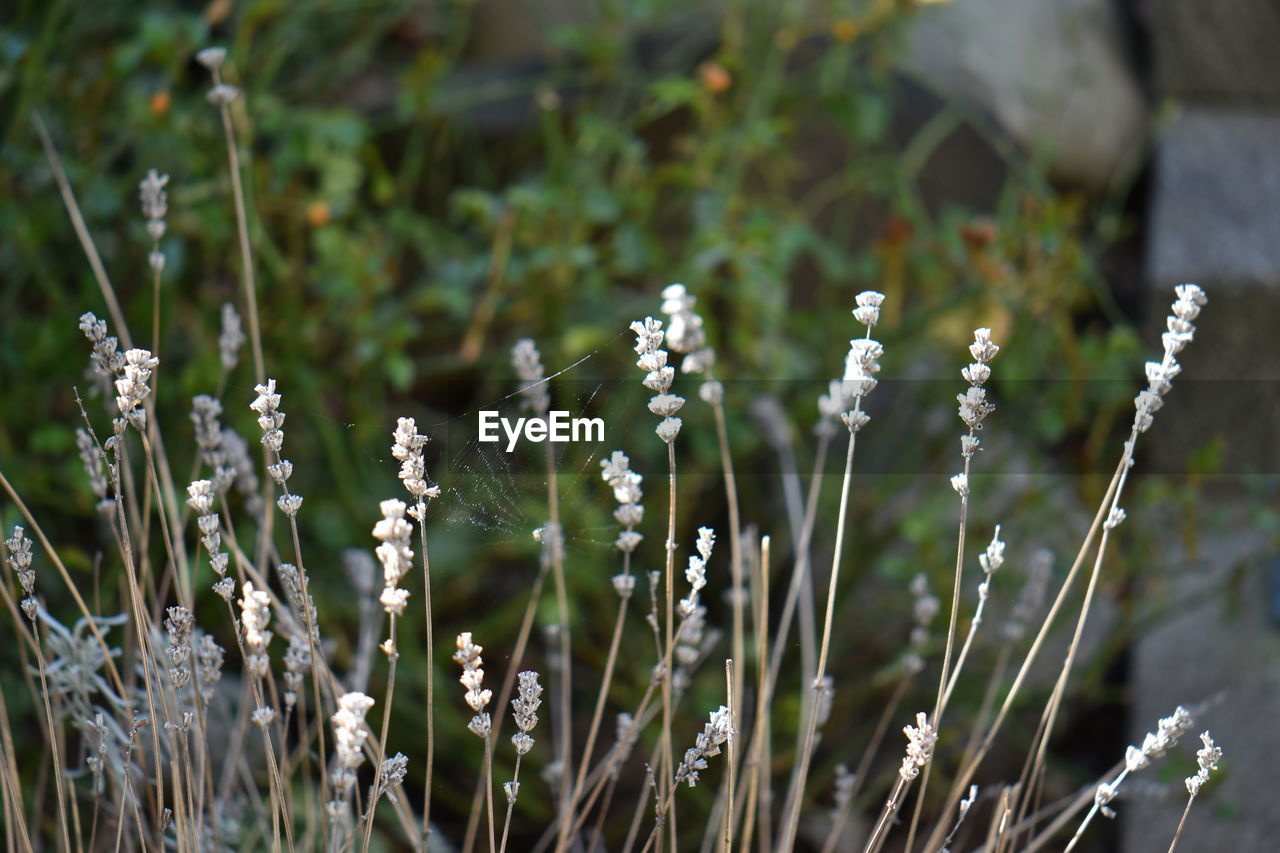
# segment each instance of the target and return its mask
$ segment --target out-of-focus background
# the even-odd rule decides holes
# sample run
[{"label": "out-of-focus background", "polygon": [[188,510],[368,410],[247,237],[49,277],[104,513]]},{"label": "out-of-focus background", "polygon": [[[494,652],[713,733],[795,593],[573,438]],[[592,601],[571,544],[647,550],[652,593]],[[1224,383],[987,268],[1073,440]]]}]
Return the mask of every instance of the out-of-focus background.
[{"label": "out-of-focus background", "polygon": [[[537,339],[560,400],[605,416],[610,447],[628,451],[658,501],[664,463],[639,391],[626,323],[657,311],[660,287],[681,280],[698,296],[729,392],[731,438],[743,473],[744,517],[787,544],[778,453],[757,416],[763,397],[781,404],[800,471],[811,474],[815,397],[841,368],[855,292],[885,292],[886,396],[867,435],[870,473],[854,498],[860,594],[841,613],[890,612],[844,638],[831,743],[861,744],[886,693],[882,676],[910,627],[908,579],[925,570],[945,589],[955,520],[946,478],[959,463],[953,402],[972,328],[989,325],[1002,347],[992,390],[999,403],[974,485],[979,542],[997,522],[1020,559],[1045,545],[1069,563],[1115,460],[1175,283],[1197,281],[1211,296],[1184,371],[1140,458],[1130,509],[1059,737],[1047,790],[1065,793],[1095,777],[1177,704],[1198,705],[1229,759],[1182,843],[1269,851],[1280,824],[1273,800],[1280,657],[1277,632],[1275,380],[1280,373],[1280,90],[1280,8],[1266,0],[1210,5],[1190,0],[957,0],[951,3],[536,0],[129,3],[15,0],[0,19],[0,465],[90,584],[102,539],[75,455],[73,384],[86,391],[80,313],[105,310],[32,125],[37,113],[47,126],[137,338],[150,329],[152,302],[137,184],[149,167],[170,175],[159,372],[161,416],[180,436],[190,398],[217,383],[218,305],[242,297],[222,130],[196,50],[225,44],[256,251],[268,372],[280,381],[317,600],[338,623],[357,618],[339,565],[343,547],[368,548],[378,500],[397,493],[388,439],[397,416],[414,415],[435,440],[431,465],[447,494],[432,536],[442,636],[471,629],[501,662],[535,565],[542,499],[535,458],[492,461],[472,442],[470,412],[515,390],[508,352],[518,337]],[[612,606],[609,501],[591,450],[565,453],[573,596],[584,614]],[[1088,840],[1100,849],[1164,850],[1181,809],[1193,749],[1184,748]],[[683,529],[724,518],[713,431],[706,411],[686,423],[691,475]],[[250,371],[242,367],[223,396],[228,420],[252,434]],[[442,828],[455,831],[471,782],[439,791]],[[608,644],[608,626],[581,616],[579,648]],[[474,767],[474,743],[444,743],[442,761]],[[425,663],[408,650],[401,677],[413,691]],[[521,809],[550,809],[546,795],[521,795]],[[402,701],[397,726],[412,731],[416,708]],[[990,771],[1018,770],[1014,744]],[[814,768],[825,785],[840,754]],[[18,515],[0,501],[6,531]],[[621,689],[643,690],[643,671]],[[11,716],[34,711],[15,698]]]}]

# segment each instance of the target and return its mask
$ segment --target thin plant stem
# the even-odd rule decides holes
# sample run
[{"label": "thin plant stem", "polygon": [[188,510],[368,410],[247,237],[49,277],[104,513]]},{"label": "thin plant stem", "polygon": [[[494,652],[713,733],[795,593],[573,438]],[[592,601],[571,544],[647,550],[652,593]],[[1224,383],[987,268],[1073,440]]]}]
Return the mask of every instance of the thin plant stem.
[{"label": "thin plant stem", "polygon": [[834,853],[854,802],[865,781],[872,762],[888,730],[890,723],[894,716],[911,683],[910,678],[900,679],[882,713],[872,736],[862,754],[854,773],[854,782],[847,801],[839,811],[832,825],[822,849],[822,853]]},{"label": "thin plant stem", "polygon": [[874,853],[879,850],[884,840],[887,836],[887,830],[898,810],[910,786],[909,780],[899,774],[896,778],[895,785],[881,812],[873,831],[865,845],[863,853]]},{"label": "thin plant stem", "polygon": [[[1117,466],[1107,490],[1074,561],[1043,621],[995,718],[972,758],[962,769],[952,784],[943,812],[950,812],[958,803],[980,764],[993,744],[1066,598],[1075,579],[1083,565],[1086,554],[1107,515],[1129,457],[1126,451]],[[945,832],[943,827],[936,827],[924,847],[925,853],[932,853],[940,848]]]},{"label": "thin plant stem", "polygon": [[[119,476],[114,482],[116,505],[116,515],[122,549],[122,555],[126,570],[126,580],[139,654],[143,656],[143,676],[151,722],[156,780],[157,814],[163,814],[164,792],[162,761],[159,736],[159,721],[161,717],[157,712],[155,688],[151,679],[157,658],[150,641],[150,629],[147,612],[143,604],[143,596],[138,581],[136,567],[119,489]],[[127,467],[127,459],[123,449],[125,443],[121,440],[118,469]]]},{"label": "thin plant stem", "polygon": [[494,734],[492,730],[485,738],[485,762],[484,775],[486,794],[486,806],[490,853],[495,853],[496,849],[495,836],[495,821],[493,801],[493,784],[492,780],[493,760],[493,740]]},{"label": "thin plant stem", "polygon": [[[492,713],[492,729],[495,738],[500,731],[517,674],[521,667],[544,584],[550,567],[544,563],[535,578],[512,655]],[[466,853],[473,851],[481,815],[484,793],[484,784],[482,779],[474,789],[462,850]]]},{"label": "thin plant stem", "polygon": [[425,532],[425,502],[418,500],[419,523],[424,589],[425,648],[427,660],[427,671],[426,700],[427,704],[426,749],[421,845],[424,850],[428,848],[431,829],[430,818],[434,757],[434,644],[430,573],[430,567]]},{"label": "thin plant stem", "polygon": [[[968,490],[963,490],[960,495],[960,508],[953,589],[946,642],[936,701],[932,718],[934,727],[939,729],[954,681],[951,670],[952,658],[959,617],[960,595],[962,587],[965,545],[969,505]],[[923,809],[932,767],[932,762],[923,768],[920,783],[904,850],[909,853],[913,850],[915,839]],[[971,455],[964,455],[963,476],[967,483],[971,470]],[[958,673],[968,649],[968,640],[955,665],[955,672]],[[968,639],[971,640],[978,621],[971,624]],[[968,435],[974,436],[974,428],[970,427]]]},{"label": "thin plant stem", "polygon": [[118,694],[123,696],[126,692],[121,676],[114,662],[114,658],[89,609],[65,565],[45,535],[41,527],[20,496],[0,469],[0,485],[26,521],[44,551],[58,571],[59,575],[103,653],[104,666],[107,671]]},{"label": "thin plant stem", "polygon": [[[1045,807],[1035,814],[1025,819],[1022,825],[1014,825],[1013,830],[1014,834],[1019,834],[1025,829],[1029,829],[1050,813],[1057,811],[1059,815],[1026,845],[1021,853],[1035,853],[1044,847],[1077,814],[1087,806],[1094,802],[1097,786],[1121,770],[1125,764],[1121,761],[1115,765],[1096,782],[1084,787],[1076,794],[1065,797],[1065,805],[1060,801]],[[974,853],[990,853],[992,848],[982,847]]]},{"label": "thin plant stem", "polygon": [[[320,695],[320,668],[325,665],[323,651],[316,641],[318,630],[314,623],[308,577],[303,559],[296,517],[290,513],[288,517],[302,599],[302,621],[307,634],[309,662],[312,676],[312,693],[317,715],[324,718],[326,710]],[[319,753],[322,764],[326,761],[326,744],[323,724],[316,727]],[[328,802],[328,786],[327,773],[321,773],[320,786],[321,802]],[[286,498],[290,496],[286,481],[282,486],[282,492]],[[389,636],[394,640],[394,616]],[[281,453],[275,452],[277,462],[281,461]],[[390,694],[384,712],[389,712]],[[331,700],[335,698],[332,688],[329,692]],[[266,506],[263,513],[270,514],[270,508]],[[389,692],[394,680],[389,680]]]},{"label": "thin plant stem", "polygon": [[[560,670],[560,701],[558,749],[561,763],[559,802],[562,833],[571,824],[573,782],[571,774],[572,762],[572,651],[569,607],[564,562],[564,540],[560,517],[558,481],[552,442],[546,442],[546,461],[549,523],[546,547],[549,551],[558,610],[561,665]],[[556,849],[561,850],[567,838],[562,835]]]},{"label": "thin plant stem", "polygon": [[122,344],[126,350],[133,348],[132,340],[119,303],[109,277],[86,225],[56,148],[53,144],[45,124],[38,113],[33,112],[31,118],[50,166],[66,209],[82,248],[85,253]]},{"label": "thin plant stem", "polygon": [[[768,681],[768,653],[769,575],[771,540],[769,536],[763,536],[760,543],[759,580],[760,597],[757,606],[756,626],[757,640],[758,691],[753,733],[749,742],[748,760],[742,772],[747,775],[747,796],[743,816],[744,824],[741,843],[742,853],[749,853],[756,822],[758,806],[764,805],[763,791],[770,775],[765,750],[769,721],[768,706],[763,700],[765,686]],[[767,828],[762,821],[761,830],[762,838],[768,838]],[[765,808],[759,807],[760,817],[764,816]]]},{"label": "thin plant stem", "polygon": [[[1086,829],[1101,809],[1101,805],[1096,795],[1093,803],[1071,839],[1064,849],[1064,853],[1074,850]],[[1113,788],[1118,788],[1129,774],[1129,769],[1125,766],[1109,785]]]},{"label": "thin plant stem", "polygon": [[[620,596],[617,614],[596,703],[578,771],[572,791],[572,797],[569,810],[571,814],[581,794],[590,761],[593,754],[610,688],[625,622],[630,595]],[[624,552],[624,574],[630,576],[631,552]]]},{"label": "thin plant stem", "polygon": [[[831,639],[840,566],[847,524],[847,514],[856,442],[856,431],[851,429],[849,435],[836,534],[832,561],[823,631],[816,673],[810,689],[816,692],[825,674]],[[794,845],[807,775],[812,756],[814,736],[817,728],[818,702],[811,700],[803,746],[798,758],[799,764],[794,781],[793,790],[789,792],[778,850],[791,851]],[[861,396],[854,400],[854,411],[860,411]]]},{"label": "thin plant stem", "polygon": [[59,827],[64,850],[69,852],[72,848],[68,825],[68,806],[58,733],[51,704],[47,675],[47,666],[39,639],[39,628],[37,620],[32,618],[32,629],[35,642],[35,650],[41,685],[41,691],[46,720],[47,732],[51,750],[59,819]]},{"label": "thin plant stem", "polygon": [[[811,577],[811,562],[809,558],[809,550],[815,525],[818,500],[825,477],[820,474],[825,466],[827,453],[831,442],[831,432],[825,430],[820,434],[814,462],[815,475],[811,479],[806,505],[805,515],[790,582],[774,641],[769,664],[770,680],[765,693],[764,703],[768,704],[773,696],[777,677],[789,638],[791,624],[806,580]],[[803,689],[812,681],[812,673],[801,672]]]},{"label": "thin plant stem", "polygon": [[[254,365],[254,375],[257,383],[263,383],[266,379],[262,339],[259,322],[254,263],[247,221],[247,210],[242,182],[237,143],[229,105],[223,104],[219,108],[228,155],[228,166],[231,179],[239,245],[242,264],[242,272]],[[222,83],[219,70],[213,69],[212,74],[215,85]]]},{"label": "thin plant stem", "polygon": [[389,616],[389,626],[387,646],[388,654],[388,670],[387,689],[383,709],[383,720],[376,752],[375,777],[366,816],[361,849],[363,853],[368,853],[376,807],[382,791],[381,779],[382,765],[386,755],[386,747],[390,724],[391,708],[394,695],[397,664],[399,654],[395,639],[397,618],[393,611]]},{"label": "thin plant stem", "polygon": [[[674,649],[674,565],[676,544],[675,537],[677,490],[677,478],[674,441],[667,442],[669,475],[668,504],[668,525],[667,529],[664,589],[665,593],[665,663],[662,670],[662,728],[660,741],[661,747],[657,778],[660,782],[658,790],[658,815],[660,823],[667,818],[664,795],[675,792],[667,786],[674,770],[672,735],[672,684],[671,661]],[[665,797],[665,801],[673,804],[673,797]],[[670,815],[670,822],[674,824],[674,815]]]},{"label": "thin plant stem", "polygon": [[732,595],[732,648],[734,664],[733,685],[736,692],[733,697],[735,708],[741,708],[744,683],[743,670],[746,660],[745,617],[744,597],[746,593],[742,568],[740,513],[735,474],[728,437],[725,411],[723,403],[716,403],[713,407],[715,417],[717,438],[726,496],[730,535]]},{"label": "thin plant stem", "polygon": [[505,853],[513,810],[516,800],[516,791],[518,791],[520,764],[521,765],[522,754],[517,753],[513,772],[512,785],[512,795],[508,799],[507,809],[504,821],[500,844],[499,843],[498,853]]},{"label": "thin plant stem", "polygon": [[726,744],[727,769],[725,778],[727,779],[727,795],[725,799],[725,814],[723,826],[723,853],[731,853],[733,844],[734,794],[734,782],[736,774],[737,750],[736,738],[737,724],[737,706],[734,699],[737,686],[734,681],[735,661],[725,660],[726,692],[730,716],[730,729]]},{"label": "thin plant stem", "polygon": [[[1024,771],[1021,781],[1023,791],[1029,790],[1028,783],[1042,765],[1068,679],[1076,656],[1100,575],[1111,528],[1105,524],[1097,548],[1097,552],[1074,633],[1052,694],[1044,712],[1042,720],[1043,730],[1033,759]],[[1138,434],[1136,428],[1131,431],[1124,456],[1126,461],[1113,495],[1107,503],[1107,516],[1111,514],[1118,505],[1128,475],[1129,465]],[[1020,821],[1030,800],[1024,797],[1019,802],[1016,822]]]},{"label": "thin plant stem", "polygon": [[[0,756],[3,760],[3,771],[0,775],[4,780],[10,818],[6,820],[6,829],[22,841],[24,847],[28,853],[34,853],[27,825],[22,799],[21,783],[17,773],[17,763],[7,706],[0,691]],[[10,836],[10,850],[14,845]]]},{"label": "thin plant stem", "polygon": [[1167,853],[1173,853],[1182,834],[1191,807],[1196,795],[1193,794],[1189,796],[1188,800],[1178,824]]}]

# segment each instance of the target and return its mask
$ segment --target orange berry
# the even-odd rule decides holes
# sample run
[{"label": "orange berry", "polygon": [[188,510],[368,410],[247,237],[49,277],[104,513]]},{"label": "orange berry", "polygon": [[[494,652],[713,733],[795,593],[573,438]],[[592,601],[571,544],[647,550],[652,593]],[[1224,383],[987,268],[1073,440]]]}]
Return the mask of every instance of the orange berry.
[{"label": "orange berry", "polygon": [[308,224],[314,228],[319,228],[328,224],[331,219],[331,211],[328,203],[322,200],[317,200],[310,203],[307,208],[306,215]]},{"label": "orange berry", "polygon": [[843,18],[838,20],[833,24],[832,31],[833,36],[839,41],[846,44],[855,41],[859,34],[859,30],[857,24],[852,20],[847,18]]},{"label": "orange berry", "polygon": [[989,220],[981,219],[966,223],[962,223],[958,228],[959,235],[970,249],[976,251],[981,251],[996,241],[998,234],[997,226]]},{"label": "orange berry", "polygon": [[167,92],[161,91],[153,94],[149,100],[149,108],[153,115],[158,116],[163,116],[169,109],[171,105],[171,97]]},{"label": "orange berry", "polygon": [[732,78],[729,72],[721,65],[715,62],[709,61],[702,64],[698,70],[699,79],[704,89],[713,94],[721,94],[732,86]]}]

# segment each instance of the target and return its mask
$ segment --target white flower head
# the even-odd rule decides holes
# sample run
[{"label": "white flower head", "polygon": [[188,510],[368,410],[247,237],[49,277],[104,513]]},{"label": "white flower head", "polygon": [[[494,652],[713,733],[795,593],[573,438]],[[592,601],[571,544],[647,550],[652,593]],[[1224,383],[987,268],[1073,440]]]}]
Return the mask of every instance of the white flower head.
[{"label": "white flower head", "polygon": [[989,362],[998,354],[1000,347],[991,341],[991,328],[979,328],[974,331],[974,341],[969,347],[971,355],[976,361],[985,365]]},{"label": "white flower head", "polygon": [[928,721],[926,713],[921,712],[916,715],[916,726],[907,725],[902,729],[908,740],[906,754],[899,772],[901,777],[909,782],[919,774],[919,770],[930,762],[937,739],[937,732]]},{"label": "white flower head", "polygon": [[858,322],[870,328],[875,326],[879,322],[880,307],[885,298],[883,294],[878,292],[869,290],[858,294],[855,298],[856,306],[853,310],[853,315]]},{"label": "white flower head", "polygon": [[218,46],[212,46],[201,50],[196,54],[196,58],[199,63],[211,71],[216,71],[220,69],[224,62],[226,57],[226,49]]},{"label": "white flower head", "polygon": [[999,538],[1001,526],[997,525],[991,541],[984,552],[979,555],[980,566],[985,574],[989,575],[995,572],[1004,564],[1004,552],[1006,543]]},{"label": "white flower head", "polygon": [[720,706],[718,710],[711,713],[709,721],[705,724],[704,729],[696,738],[694,747],[687,750],[675,774],[675,783],[685,782],[691,787],[695,787],[701,771],[707,768],[707,759],[720,754],[720,748],[734,733],[732,717],[727,706]]}]

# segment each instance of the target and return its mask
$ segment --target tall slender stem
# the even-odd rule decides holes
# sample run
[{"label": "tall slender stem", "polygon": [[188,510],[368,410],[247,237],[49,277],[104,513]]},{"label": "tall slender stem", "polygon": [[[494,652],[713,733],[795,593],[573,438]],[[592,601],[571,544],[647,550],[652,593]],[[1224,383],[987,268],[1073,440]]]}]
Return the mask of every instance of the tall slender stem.
[{"label": "tall slender stem", "polygon": [[1185,807],[1170,845],[1168,849],[1167,853],[1173,853],[1181,836],[1192,804],[1195,798],[1195,794],[1192,794],[1189,798]]},{"label": "tall slender stem", "polygon": [[492,730],[485,738],[485,762],[484,775],[486,795],[486,808],[490,853],[496,853],[495,830],[495,820],[493,800],[493,783],[492,779],[493,761],[493,744],[494,734]]},{"label": "tall slender stem", "polygon": [[[842,483],[841,496],[822,638],[816,672],[810,690],[818,690],[825,675],[832,631],[840,566],[847,523],[847,515],[857,431],[850,428],[844,473]],[[811,700],[803,748],[798,758],[799,765],[792,790],[789,794],[782,832],[778,849],[791,852],[794,845],[807,775],[812,756],[814,736],[816,732],[819,703]],[[860,411],[861,396],[854,400],[854,412]]]},{"label": "tall slender stem", "polygon": [[[664,802],[673,799],[665,796],[671,791],[670,782],[674,770],[672,736],[672,681],[671,664],[674,646],[674,566],[676,543],[675,539],[677,482],[674,441],[667,443],[669,475],[668,514],[664,587],[665,593],[665,662],[662,671],[662,726],[658,799],[659,821],[667,818]],[[674,814],[670,819],[674,822]]]},{"label": "tall slender stem", "polygon": [[[571,812],[580,798],[600,727],[611,684],[619,649],[630,597],[630,592],[620,597],[614,629],[608,653],[595,708],[573,789],[569,812]],[[624,574],[630,576],[631,552],[624,552]]]},{"label": "tall slender stem", "polygon": [[[549,566],[544,563],[535,578],[525,610],[507,671],[504,676],[492,714],[492,728],[495,738],[500,731],[517,674],[521,667]],[[473,851],[478,831],[484,793],[483,779],[474,790],[462,848],[465,853]]]},{"label": "tall slender stem", "polygon": [[[237,224],[237,231],[242,264],[242,271],[249,324],[256,383],[262,383],[266,380],[262,340],[258,315],[255,272],[247,221],[247,210],[242,183],[241,170],[233,124],[229,105],[224,104],[219,107],[228,155],[228,160]],[[220,72],[215,68],[212,73],[215,85],[222,84]]]},{"label": "tall slender stem", "polygon": [[430,822],[430,813],[433,777],[434,749],[434,645],[430,574],[430,570],[425,533],[425,503],[418,500],[419,522],[424,588],[425,641],[427,661],[427,684],[426,695],[427,707],[425,779],[424,784],[422,828],[422,847],[425,851],[428,847],[431,829]]},{"label": "tall slender stem", "polygon": [[[956,806],[1001,729],[1022,686],[1082,566],[1087,552],[1101,528],[1130,457],[1127,451],[1116,467],[1105,495],[1073,563],[1045,617],[994,720],[972,758],[963,768],[952,784],[943,812],[948,813]],[[924,847],[925,853],[938,850],[945,835],[945,827],[936,826]]]},{"label": "tall slender stem", "polygon": [[500,844],[498,849],[499,853],[505,853],[514,805],[515,805],[519,782],[519,776],[522,754],[517,753],[513,774],[512,784],[512,792],[508,799],[507,810],[504,822]]},{"label": "tall slender stem", "polygon": [[546,546],[549,554],[558,607],[559,629],[558,635],[561,660],[559,692],[559,735],[557,743],[561,765],[559,800],[562,834],[557,850],[567,840],[563,834],[571,823],[570,814],[572,807],[572,669],[570,617],[564,563],[564,536],[560,521],[558,481],[552,442],[546,442],[546,460],[549,519]]},{"label": "tall slender stem", "polygon": [[362,853],[368,852],[377,804],[382,792],[381,778],[382,774],[382,763],[385,759],[387,741],[389,730],[392,703],[394,696],[396,672],[398,659],[398,649],[395,643],[397,617],[393,611],[389,616],[389,627],[387,644],[389,665],[386,695],[383,708],[383,718],[375,760],[375,778],[366,817],[362,843]]}]

